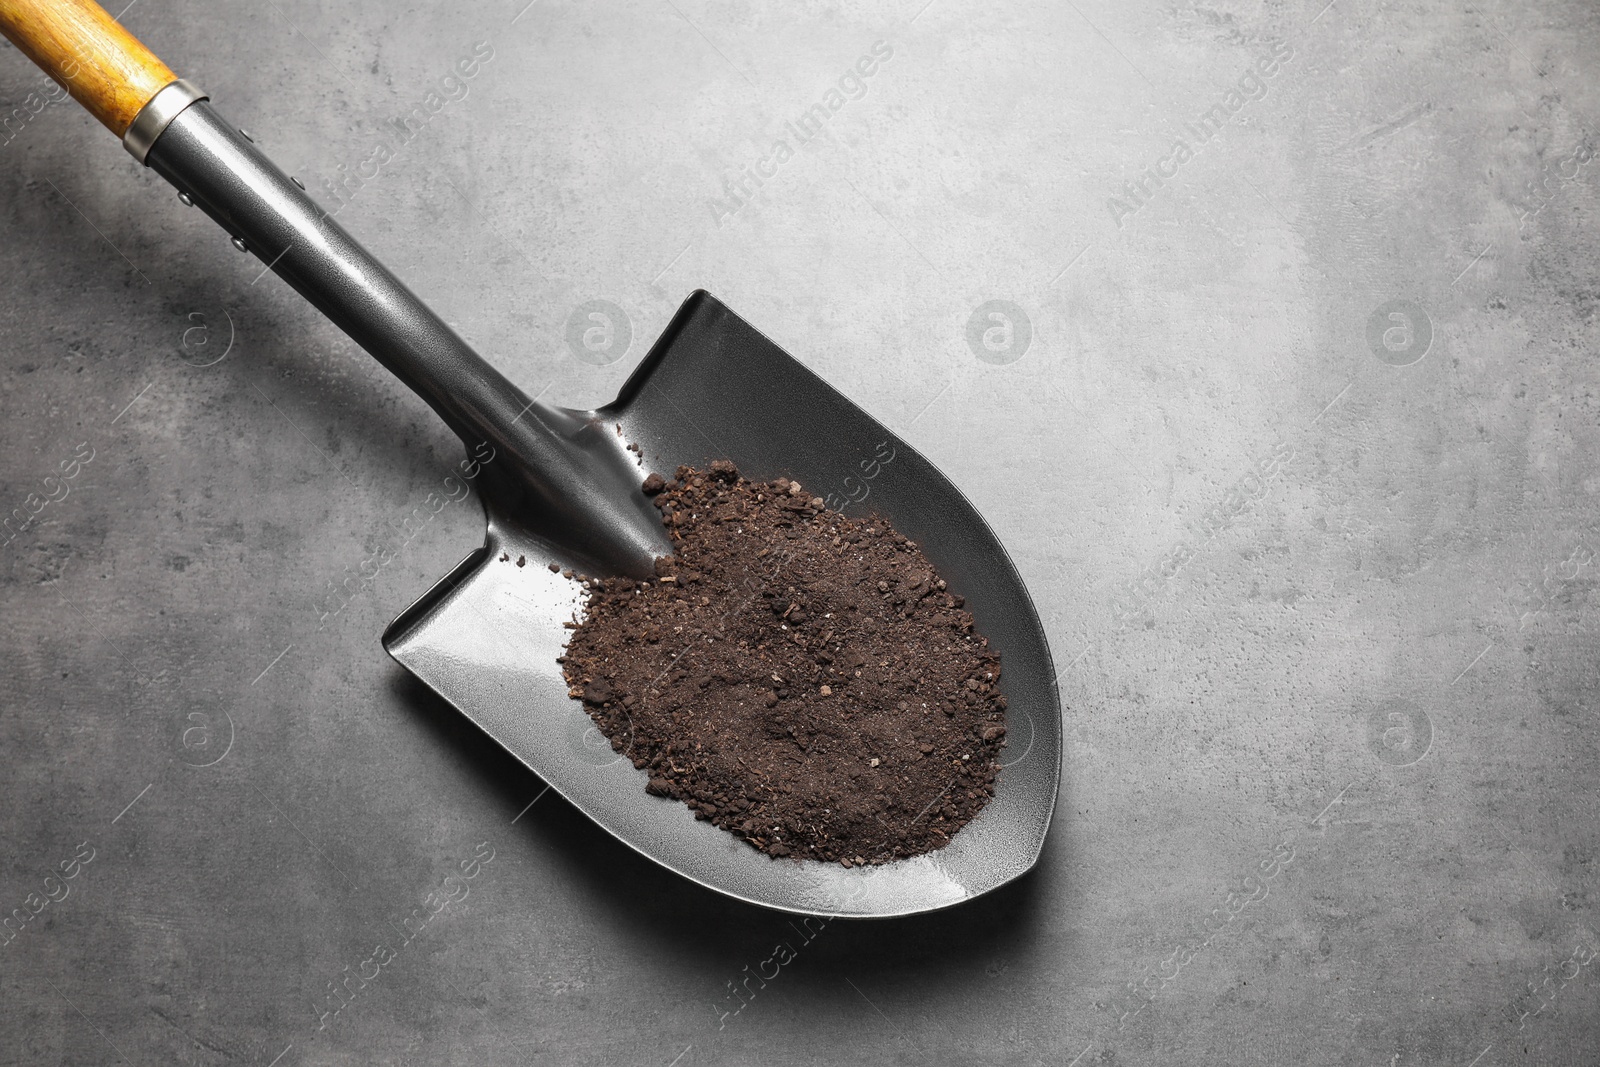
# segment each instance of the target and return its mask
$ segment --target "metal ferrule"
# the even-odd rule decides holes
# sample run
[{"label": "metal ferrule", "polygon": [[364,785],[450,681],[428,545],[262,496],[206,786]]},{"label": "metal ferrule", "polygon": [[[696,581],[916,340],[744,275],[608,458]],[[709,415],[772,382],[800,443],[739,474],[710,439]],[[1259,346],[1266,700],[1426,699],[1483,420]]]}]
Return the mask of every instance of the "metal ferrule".
[{"label": "metal ferrule", "polygon": [[148,152],[159,136],[180,113],[196,102],[208,99],[207,95],[186,80],[178,79],[159,90],[143,107],[123,135],[123,145],[142,164],[146,164]]}]

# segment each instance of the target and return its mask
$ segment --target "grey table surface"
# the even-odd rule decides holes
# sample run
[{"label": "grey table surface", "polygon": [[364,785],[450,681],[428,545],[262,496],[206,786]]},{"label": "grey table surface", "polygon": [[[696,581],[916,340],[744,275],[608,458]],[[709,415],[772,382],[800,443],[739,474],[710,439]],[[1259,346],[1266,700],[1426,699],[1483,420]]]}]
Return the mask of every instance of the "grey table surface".
[{"label": "grey table surface", "polygon": [[[889,1063],[1495,1065],[1600,1063],[1596,615],[1600,295],[1595,240],[1600,11],[1587,2],[1038,4],[563,3],[200,5],[141,0],[122,20],[309,187],[512,379],[553,403],[588,408],[608,400],[689,291],[706,287],[938,463],[990,518],[1032,589],[1060,666],[1067,743],[1057,820],[1037,871],[1004,891],[922,919],[797,930],[783,916],[715,897],[631,854],[543,787],[392,664],[377,642],[387,621],[480,541],[476,501],[436,503],[461,449],[426,408],[114,142],[10,48],[0,49],[0,418],[0,503],[14,518],[0,558],[7,637],[0,658],[0,906],[12,917],[0,945],[0,1062],[20,1064],[714,1064]],[[423,516],[403,552],[347,603],[330,595],[407,516]]]}]

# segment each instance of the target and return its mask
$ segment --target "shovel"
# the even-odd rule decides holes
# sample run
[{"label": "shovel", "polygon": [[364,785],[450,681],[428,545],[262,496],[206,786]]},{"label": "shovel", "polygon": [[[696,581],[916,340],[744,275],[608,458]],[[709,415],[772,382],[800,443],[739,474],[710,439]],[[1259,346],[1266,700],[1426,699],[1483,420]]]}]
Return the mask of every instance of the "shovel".
[{"label": "shovel", "polygon": [[[381,640],[390,655],[599,825],[646,857],[712,890],[763,906],[806,915],[886,918],[943,908],[988,892],[1027,873],[1041,852],[1058,791],[1062,721],[1050,652],[1030,596],[994,534],[957,488],[917,452],[704,291],[691,293],[613,403],[592,412],[539,405],[488,364],[208,102],[91,0],[0,0],[0,30],[149,166],[318,309],[430,405],[467,446],[486,514],[485,542],[392,622]],[[646,775],[604,737],[568,690],[558,665],[580,592],[547,564],[594,575],[650,577],[656,557],[672,554],[670,542],[640,482],[651,469],[669,478],[680,463],[702,467],[729,458],[750,478],[795,478],[836,507],[882,516],[922,548],[1002,656],[1008,701],[1008,738],[992,801],[940,851],[877,866],[859,867],[771,858],[672,801],[646,794]]]}]

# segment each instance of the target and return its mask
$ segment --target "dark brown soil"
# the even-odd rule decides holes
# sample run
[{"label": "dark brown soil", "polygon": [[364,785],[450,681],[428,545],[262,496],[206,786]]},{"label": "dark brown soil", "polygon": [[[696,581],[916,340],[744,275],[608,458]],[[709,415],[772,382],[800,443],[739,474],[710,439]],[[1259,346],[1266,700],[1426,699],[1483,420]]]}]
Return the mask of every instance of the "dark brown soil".
[{"label": "dark brown soil", "polygon": [[561,660],[569,686],[616,749],[649,773],[647,791],[687,803],[697,814],[770,854],[854,864],[884,862],[939,849],[990,800],[1005,732],[999,658],[976,633],[961,596],[947,589],[918,547],[879,519],[847,519],[789,480],[747,482],[724,460],[705,472],[681,467],[671,482],[652,475],[646,484],[676,545],[675,557],[659,560],[654,583],[619,578],[590,581],[587,608]]}]

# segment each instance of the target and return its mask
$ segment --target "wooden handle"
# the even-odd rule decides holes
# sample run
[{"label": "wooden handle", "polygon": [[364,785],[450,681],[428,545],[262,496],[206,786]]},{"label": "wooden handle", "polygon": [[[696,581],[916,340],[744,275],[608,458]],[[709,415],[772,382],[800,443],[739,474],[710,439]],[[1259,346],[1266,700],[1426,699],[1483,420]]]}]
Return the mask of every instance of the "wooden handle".
[{"label": "wooden handle", "polygon": [[0,32],[109,129],[120,138],[146,103],[162,88],[177,79],[175,74],[93,0],[0,0]]}]

